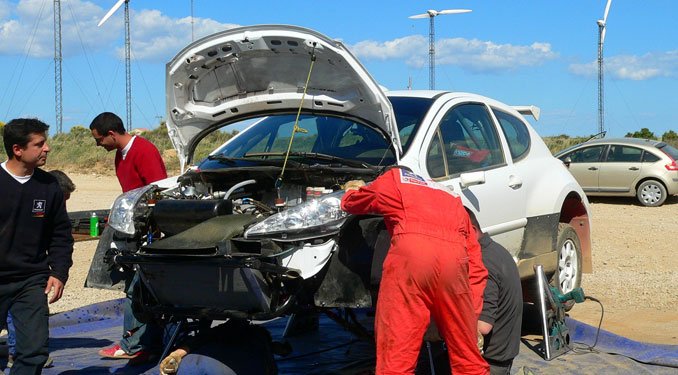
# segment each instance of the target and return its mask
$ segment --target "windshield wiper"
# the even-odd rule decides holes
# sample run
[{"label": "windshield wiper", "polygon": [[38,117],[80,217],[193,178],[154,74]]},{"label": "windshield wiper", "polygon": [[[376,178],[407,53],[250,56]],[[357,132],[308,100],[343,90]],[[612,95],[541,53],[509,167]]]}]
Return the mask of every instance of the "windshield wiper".
[{"label": "windshield wiper", "polygon": [[[243,155],[246,157],[235,158],[237,157],[228,157],[222,154],[216,154],[214,155],[209,155],[207,160],[215,160],[232,165],[235,165],[237,161],[244,161],[251,162],[263,165],[277,166],[281,167],[283,163],[283,160],[277,160],[259,159],[247,158],[252,154],[248,155]],[[296,168],[302,164],[293,160],[292,165],[293,163]]]},{"label": "windshield wiper", "polygon": [[[350,167],[370,169],[375,169],[375,167],[365,162],[357,160],[340,157],[332,155],[314,152],[290,152],[289,155],[292,156],[302,157],[312,159],[317,159],[321,160],[337,162],[345,165]],[[261,153],[246,153],[243,157],[279,156],[282,156],[286,154],[283,152],[263,152]]]}]

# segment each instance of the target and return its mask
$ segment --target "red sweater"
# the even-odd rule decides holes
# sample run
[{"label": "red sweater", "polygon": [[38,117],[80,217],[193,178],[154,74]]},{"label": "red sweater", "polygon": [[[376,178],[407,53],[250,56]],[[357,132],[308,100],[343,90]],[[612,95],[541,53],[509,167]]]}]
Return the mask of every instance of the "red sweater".
[{"label": "red sweater", "polygon": [[167,177],[166,168],[158,150],[151,142],[137,135],[123,161],[121,150],[116,151],[115,163],[116,173],[123,192],[126,192],[149,184]]}]

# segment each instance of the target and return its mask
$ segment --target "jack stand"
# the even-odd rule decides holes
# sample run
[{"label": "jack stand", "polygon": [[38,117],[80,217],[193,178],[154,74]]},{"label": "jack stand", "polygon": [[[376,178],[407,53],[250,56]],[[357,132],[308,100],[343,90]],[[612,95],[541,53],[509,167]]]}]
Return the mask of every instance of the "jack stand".
[{"label": "jack stand", "polygon": [[560,294],[559,290],[555,287],[550,286],[543,270],[542,265],[535,265],[534,268],[537,279],[539,302],[539,307],[543,336],[543,342],[539,349],[540,353],[545,360],[549,361],[556,357],[565,353],[570,350],[569,345],[570,341],[569,330],[565,322],[565,302],[572,300],[576,302],[584,302],[584,294],[582,288],[576,288],[572,291],[564,295]]}]

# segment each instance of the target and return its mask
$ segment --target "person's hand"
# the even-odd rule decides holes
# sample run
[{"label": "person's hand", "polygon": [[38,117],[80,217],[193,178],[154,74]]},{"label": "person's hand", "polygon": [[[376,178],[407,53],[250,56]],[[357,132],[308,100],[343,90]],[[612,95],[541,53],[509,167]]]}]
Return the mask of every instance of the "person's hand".
[{"label": "person's hand", "polygon": [[48,279],[47,285],[44,292],[47,296],[51,292],[53,293],[51,298],[47,301],[51,304],[59,300],[62,296],[64,288],[64,284],[61,280],[51,275]]},{"label": "person's hand", "polygon": [[353,190],[358,190],[360,187],[365,186],[365,182],[362,180],[351,180],[347,182],[346,182],[344,186],[344,188],[346,191]]},{"label": "person's hand", "polygon": [[477,331],[477,346],[482,356],[483,352],[484,342],[484,337],[482,333],[479,331]]},{"label": "person's hand", "polygon": [[163,375],[167,375],[176,374],[178,371],[180,363],[184,356],[188,354],[187,350],[182,348],[178,348],[163,359],[159,366],[160,374]]}]

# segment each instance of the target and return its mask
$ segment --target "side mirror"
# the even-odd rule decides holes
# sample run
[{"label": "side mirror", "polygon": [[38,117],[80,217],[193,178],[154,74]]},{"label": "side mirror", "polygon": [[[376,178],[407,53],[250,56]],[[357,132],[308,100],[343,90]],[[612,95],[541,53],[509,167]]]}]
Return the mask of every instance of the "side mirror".
[{"label": "side mirror", "polygon": [[470,186],[481,184],[485,183],[485,171],[480,171],[478,172],[462,173],[460,176],[460,188],[464,189]]},{"label": "side mirror", "polygon": [[562,160],[564,165],[568,168],[570,167],[570,165],[572,162],[571,158],[569,156],[567,157]]}]

